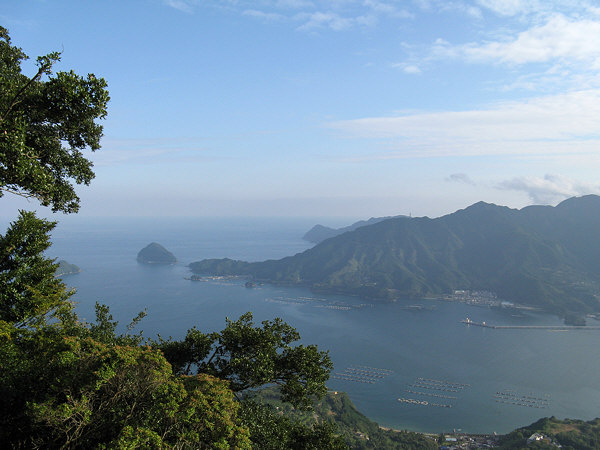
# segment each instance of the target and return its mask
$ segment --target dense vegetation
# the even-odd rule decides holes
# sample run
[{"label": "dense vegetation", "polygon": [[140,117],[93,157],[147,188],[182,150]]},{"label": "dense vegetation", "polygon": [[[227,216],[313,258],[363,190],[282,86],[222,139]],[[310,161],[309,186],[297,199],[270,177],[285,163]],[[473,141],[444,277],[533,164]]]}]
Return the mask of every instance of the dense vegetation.
[{"label": "dense vegetation", "polygon": [[288,417],[295,421],[308,426],[327,423],[330,419],[335,422],[338,432],[348,446],[357,449],[434,449],[439,448],[435,440],[419,433],[404,431],[396,431],[383,429],[358,411],[345,392],[328,392],[326,396],[314,404],[313,410],[309,412],[296,409],[286,403],[282,402],[278,389],[274,388],[266,388],[248,395],[255,401],[269,407],[271,411]]},{"label": "dense vegetation", "polygon": [[[508,449],[526,449],[557,448],[557,444],[561,445],[564,450],[592,450],[600,448],[600,418],[588,422],[580,420],[566,419],[560,420],[553,417],[541,419],[534,423],[526,427],[520,428],[504,436],[501,442],[501,448]],[[535,442],[528,442],[528,439],[535,433],[543,435],[547,439],[541,439]]]},{"label": "dense vegetation", "polygon": [[495,291],[502,299],[539,307],[563,315],[570,311],[579,314],[600,310],[600,303],[596,294],[600,279],[600,196],[589,195],[564,201],[556,207],[532,206],[517,210],[481,202],[459,211],[436,219],[403,217],[390,219],[331,238],[302,253],[279,260],[251,263],[226,259],[195,262],[189,266],[196,273],[248,275],[257,279],[276,283],[309,285],[314,289],[362,295],[366,297],[389,299],[445,294],[458,289]]},{"label": "dense vegetation", "polygon": [[[0,240],[0,440],[4,448],[241,448],[260,447],[256,439],[264,440],[259,421],[251,413],[252,406],[239,401],[239,392],[268,383],[281,385],[282,398],[299,408],[309,408],[313,400],[323,395],[331,366],[330,356],[311,345],[293,345],[300,337],[294,329],[277,318],[255,327],[250,312],[237,320],[227,320],[223,332],[206,334],[192,328],[181,342],[170,339],[147,340],[131,331],[145,314],[138,315],[123,334],[117,333],[117,325],[106,306],[97,305],[94,324],[80,321],[69,298],[73,295],[55,275],[59,265],[44,256],[55,223],[37,218],[33,212],[21,211]],[[52,74],[52,66],[61,58],[57,52],[38,58],[38,71],[30,79],[21,73],[21,63],[27,56],[11,43],[7,30],[0,26],[0,196],[5,192],[39,200],[42,204],[66,213],[78,211],[79,203],[73,184],[88,184],[94,175],[91,162],[82,156],[83,148],[98,149],[103,128],[94,121],[105,116],[108,94],[105,81],[90,74],[85,79],[71,72]],[[290,436],[290,448],[343,448],[330,423],[309,427],[277,417],[272,417],[273,428]]]}]

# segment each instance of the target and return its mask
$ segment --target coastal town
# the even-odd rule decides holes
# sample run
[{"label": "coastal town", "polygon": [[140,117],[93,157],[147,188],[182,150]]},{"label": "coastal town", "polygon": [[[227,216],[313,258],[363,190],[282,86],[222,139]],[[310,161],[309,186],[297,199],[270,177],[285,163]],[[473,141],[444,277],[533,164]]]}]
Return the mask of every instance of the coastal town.
[{"label": "coastal town", "polygon": [[476,306],[496,307],[533,310],[536,310],[536,308],[529,307],[504,300],[498,298],[497,294],[494,292],[486,290],[464,290],[455,290],[451,293],[442,295],[436,299],[454,302],[458,302]]}]

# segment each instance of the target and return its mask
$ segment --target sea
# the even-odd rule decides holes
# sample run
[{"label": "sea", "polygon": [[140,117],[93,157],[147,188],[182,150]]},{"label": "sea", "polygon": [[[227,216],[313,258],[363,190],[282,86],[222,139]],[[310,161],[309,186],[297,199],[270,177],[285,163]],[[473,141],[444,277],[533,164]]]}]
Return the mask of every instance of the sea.
[{"label": "sea", "polygon": [[[95,302],[107,304],[122,330],[140,310],[148,313],[137,329],[149,337],[181,337],[193,326],[207,332],[223,329],[227,318],[234,320],[247,311],[252,312],[256,323],[280,317],[299,331],[302,344],[315,344],[330,354],[335,366],[327,388],[347,392],[360,411],[383,426],[422,432],[505,433],[548,416],[590,420],[600,415],[600,330],[560,331],[533,329],[492,329],[462,324],[464,318],[496,325],[561,325],[561,321],[554,315],[496,309],[442,301],[402,299],[392,304],[349,296],[314,293],[309,288],[262,285],[247,289],[244,278],[189,280],[188,263],[207,258],[228,258],[252,261],[283,258],[312,247],[300,237],[319,220],[303,218],[96,218],[68,216],[54,230],[48,255],[78,265],[82,272],[62,278],[76,292],[73,297],[80,317],[92,322]],[[178,264],[170,266],[144,265],[136,262],[136,254],[150,242],[158,242],[177,256]]]}]

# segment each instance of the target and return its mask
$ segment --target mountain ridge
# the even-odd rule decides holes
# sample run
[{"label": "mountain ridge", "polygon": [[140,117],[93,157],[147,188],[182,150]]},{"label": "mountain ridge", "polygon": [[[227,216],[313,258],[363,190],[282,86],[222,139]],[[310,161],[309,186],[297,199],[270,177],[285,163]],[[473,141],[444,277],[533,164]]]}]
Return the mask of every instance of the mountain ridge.
[{"label": "mountain ridge", "polygon": [[336,229],[318,224],[314,226],[307,232],[303,235],[302,239],[316,244],[322,242],[322,241],[349,231],[353,231],[360,227],[374,224],[388,219],[402,217],[408,217],[406,216],[387,216],[383,217],[372,217],[367,220],[361,220],[347,226]]},{"label": "mountain ridge", "polygon": [[459,289],[495,291],[500,298],[517,303],[530,305],[561,314],[572,311],[585,312],[600,312],[597,292],[600,280],[600,197],[594,195],[568,199],[556,206],[529,206],[518,210],[481,201],[440,218],[421,217],[417,218],[399,217],[364,226],[326,240],[301,253],[278,260],[249,263],[227,259],[202,261],[189,264],[192,272],[222,275],[247,275],[258,280],[281,284],[306,285],[315,290],[358,295],[371,298],[392,300],[407,297],[420,297],[447,294]]}]

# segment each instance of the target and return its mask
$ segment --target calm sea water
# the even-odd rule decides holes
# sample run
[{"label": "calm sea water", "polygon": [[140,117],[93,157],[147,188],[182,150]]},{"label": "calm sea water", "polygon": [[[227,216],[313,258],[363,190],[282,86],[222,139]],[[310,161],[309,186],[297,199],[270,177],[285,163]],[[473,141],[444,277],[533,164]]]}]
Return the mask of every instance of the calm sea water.
[{"label": "calm sea water", "polygon": [[[141,326],[147,336],[162,335],[180,337],[193,325],[207,331],[223,329],[226,316],[233,319],[250,310],[257,321],[281,317],[300,331],[304,343],[314,343],[329,351],[335,365],[334,376],[327,385],[332,389],[346,391],[361,411],[382,425],[418,431],[440,432],[458,429],[467,432],[505,432],[547,416],[591,419],[600,415],[600,331],[497,330],[465,326],[459,322],[466,317],[495,324],[560,324],[555,317],[538,314],[516,317],[508,312],[464,305],[430,301],[365,304],[365,300],[344,296],[315,294],[304,288],[284,288],[266,285],[247,290],[243,280],[193,282],[183,279],[190,274],[185,264],[205,258],[220,257],[249,260],[277,258],[301,252],[310,246],[299,238],[316,222],[312,220],[254,219],[112,219],[94,220],[82,217],[65,220],[53,233],[53,246],[48,254],[81,266],[82,273],[65,277],[67,284],[78,289],[75,298],[80,316],[92,320],[95,301],[108,304],[115,318],[125,324],[141,310],[146,309],[148,313]],[[181,263],[174,266],[147,266],[136,263],[137,252],[152,241],[159,242],[175,254]],[[428,401],[428,405],[398,402],[398,398]],[[417,311],[405,308],[416,303],[428,309]],[[364,379],[373,383],[355,381],[361,373]],[[453,406],[449,408],[434,406],[430,403]]]}]

